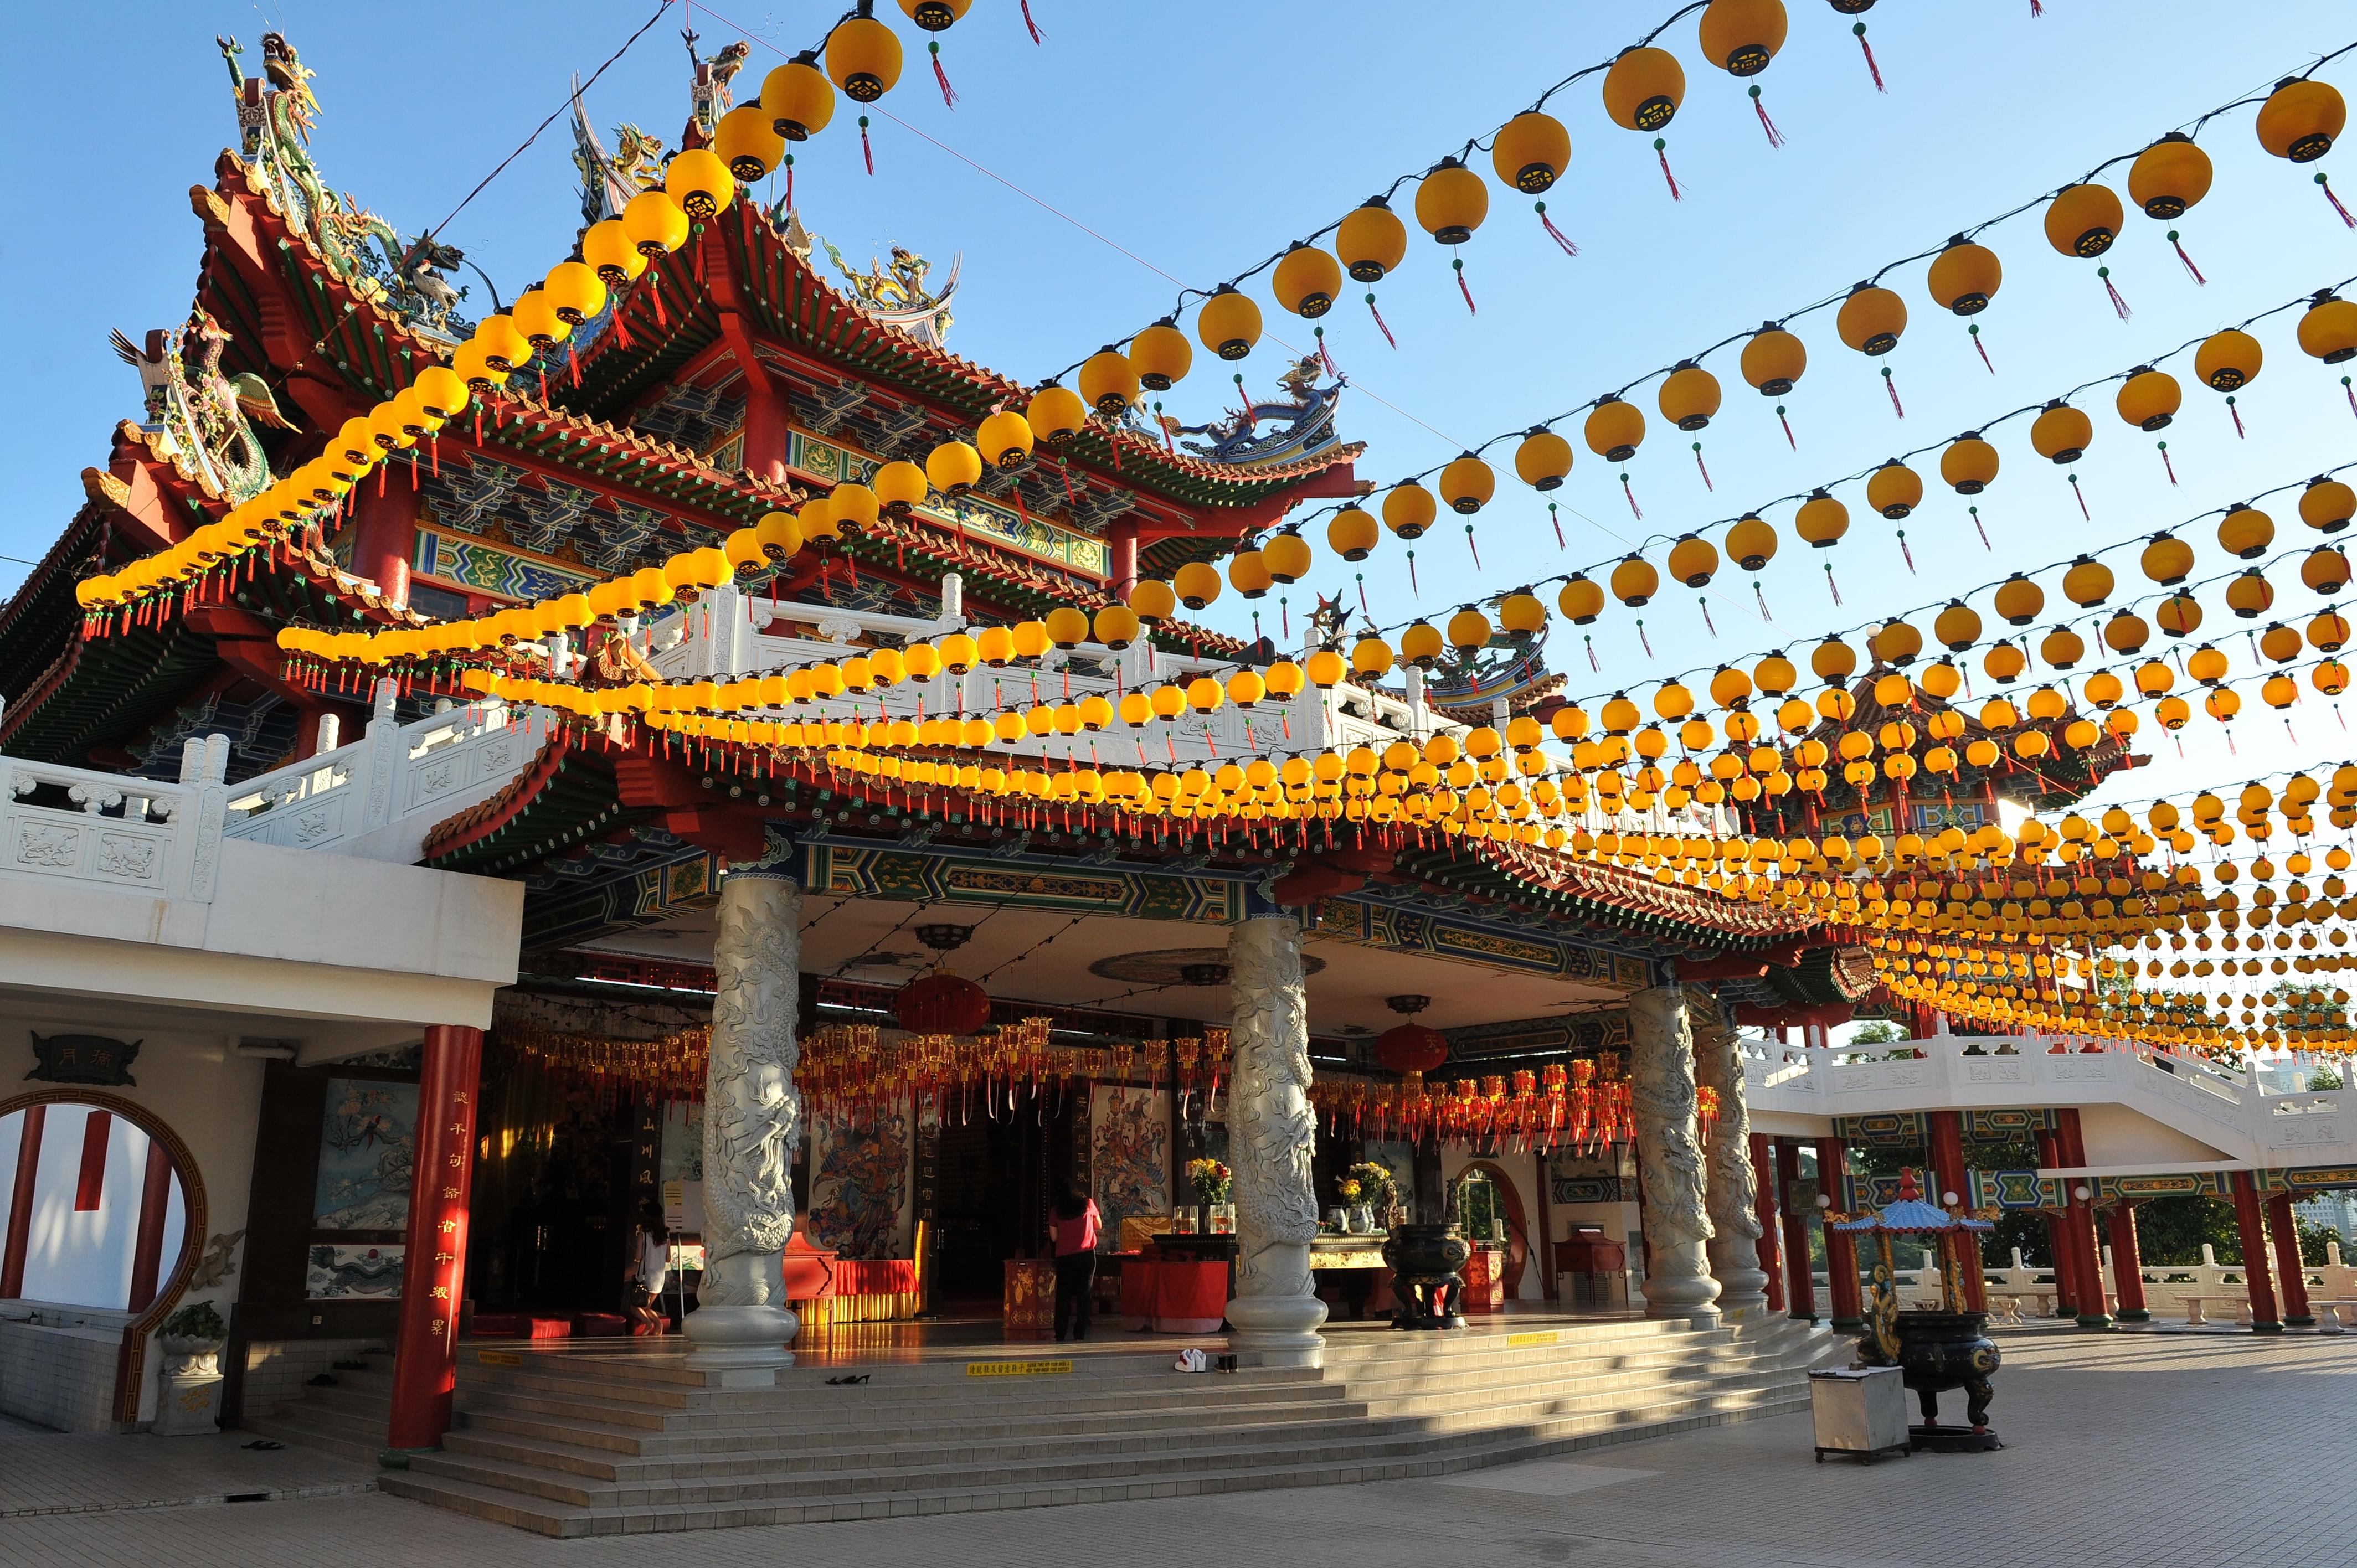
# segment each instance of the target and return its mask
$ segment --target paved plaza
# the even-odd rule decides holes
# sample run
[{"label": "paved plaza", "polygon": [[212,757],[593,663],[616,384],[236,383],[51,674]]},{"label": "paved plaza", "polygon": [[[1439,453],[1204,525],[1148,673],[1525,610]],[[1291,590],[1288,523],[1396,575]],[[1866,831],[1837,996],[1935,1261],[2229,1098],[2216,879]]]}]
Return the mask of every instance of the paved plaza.
[{"label": "paved plaza", "polygon": [[496,1563],[504,1568],[690,1561],[713,1567],[793,1563],[1185,1568],[1330,1564],[1366,1568],[1460,1563],[1777,1568],[2319,1568],[2357,1563],[2357,1513],[2341,1473],[2357,1386],[2357,1342],[2309,1336],[2107,1335],[2038,1329],[2007,1334],[1996,1418],[2009,1448],[1991,1455],[1924,1455],[1867,1466],[1813,1460],[1806,1417],[1776,1418],[1428,1481],[626,1539],[555,1541],[376,1494],[307,1496],[239,1505],[154,1506],[158,1498],[332,1489],[365,1473],[293,1450],[263,1455],[221,1441],[0,1436],[0,1564],[153,1565],[308,1564],[363,1552],[414,1565]]}]

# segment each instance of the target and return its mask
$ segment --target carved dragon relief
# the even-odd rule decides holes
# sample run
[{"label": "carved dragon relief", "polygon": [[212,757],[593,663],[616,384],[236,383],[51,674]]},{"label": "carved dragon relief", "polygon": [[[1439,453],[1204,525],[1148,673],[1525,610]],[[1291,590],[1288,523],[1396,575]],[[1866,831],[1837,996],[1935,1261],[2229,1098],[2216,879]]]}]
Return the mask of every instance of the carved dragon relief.
[{"label": "carved dragon relief", "polygon": [[1639,1136],[1640,1163],[1650,1226],[1658,1223],[1681,1239],[1696,1243],[1707,1242],[1715,1232],[1705,1207],[1702,1154],[1696,1135],[1697,1100],[1694,1074],[1694,1046],[1686,1010],[1677,989],[1665,987],[1639,993],[1631,998],[1632,1102]]},{"label": "carved dragon relief", "polygon": [[233,36],[215,39],[231,75],[241,134],[241,156],[295,230],[310,237],[330,273],[361,297],[440,336],[456,337],[470,328],[455,311],[468,290],[450,285],[446,275],[464,262],[464,252],[425,236],[405,244],[391,225],[328,185],[309,152],[310,134],[321,107],[311,84],[315,77],[284,34],[271,30],[261,40],[264,75],[248,79],[242,69],[242,48]]},{"label": "carved dragon relief", "polygon": [[734,1257],[779,1253],[791,1239],[795,1217],[789,1165],[800,1134],[801,1100],[792,1079],[800,1054],[795,1030],[799,1001],[797,889],[782,879],[740,875],[726,883],[716,913],[714,962],[718,980],[711,1028],[704,1139],[706,1269],[703,1298],[707,1305],[769,1305],[762,1279],[775,1277],[774,1267],[753,1278],[719,1265]]},{"label": "carved dragon relief", "polygon": [[230,336],[199,306],[181,327],[149,331],[137,346],[118,329],[109,335],[115,356],[139,372],[145,426],[163,438],[152,446],[184,476],[231,499],[242,501],[260,492],[272,476],[255,425],[291,430],[296,427],[281,413],[267,383],[251,372],[225,375],[220,364]]},{"label": "carved dragon relief", "polygon": [[1313,1295],[1307,1248],[1318,1234],[1318,1215],[1312,1177],[1315,1115],[1307,1093],[1311,1080],[1304,981],[1297,927],[1288,919],[1248,919],[1232,928],[1229,948],[1234,1005],[1232,1041],[1233,1081],[1228,1115],[1240,1244],[1236,1288],[1239,1295]]}]

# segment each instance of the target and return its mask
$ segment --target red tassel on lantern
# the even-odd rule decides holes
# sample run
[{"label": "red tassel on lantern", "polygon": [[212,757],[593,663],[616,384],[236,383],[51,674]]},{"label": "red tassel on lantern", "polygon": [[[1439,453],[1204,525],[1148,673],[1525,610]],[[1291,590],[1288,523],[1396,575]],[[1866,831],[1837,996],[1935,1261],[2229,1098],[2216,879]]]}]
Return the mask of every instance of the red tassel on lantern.
[{"label": "red tassel on lantern", "polygon": [[929,44],[933,71],[943,98],[945,106],[953,109],[958,98],[946,75],[940,58],[940,46],[937,40]]},{"label": "red tassel on lantern", "polygon": [[1365,300],[1375,323],[1383,333],[1388,344],[1395,349],[1397,346],[1396,339],[1384,321],[1376,306],[1374,294],[1371,291],[1365,295]]},{"label": "red tassel on lantern", "polygon": [[1653,145],[1656,151],[1661,168],[1674,200],[1683,200],[1683,193],[1667,161],[1664,138],[1656,138]]},{"label": "red tassel on lantern", "polygon": [[1867,35],[1867,25],[1861,22],[1853,26],[1854,35],[1857,38],[1871,76],[1875,89],[1878,93],[1888,91]]},{"label": "red tassel on lantern", "polygon": [[1462,259],[1454,259],[1452,263],[1461,293],[1469,310],[1469,314],[1477,313],[1478,309],[1469,292],[1469,288],[1465,278]]},{"label": "red tassel on lantern", "polygon": [[1554,239],[1567,256],[1576,258],[1579,253],[1577,246],[1564,233],[1547,215],[1545,203],[1542,200],[1534,203],[1534,209],[1546,232]]},{"label": "red tassel on lantern", "polygon": [[2109,269],[2106,265],[2098,269],[2098,275],[2103,281],[2117,317],[2124,321],[2131,318],[2132,311],[2112,281]]},{"label": "red tassel on lantern", "polygon": [[2346,227],[2357,228],[2357,220],[2331,189],[2326,173],[2319,172],[2315,177],[2315,181],[2343,222]]}]

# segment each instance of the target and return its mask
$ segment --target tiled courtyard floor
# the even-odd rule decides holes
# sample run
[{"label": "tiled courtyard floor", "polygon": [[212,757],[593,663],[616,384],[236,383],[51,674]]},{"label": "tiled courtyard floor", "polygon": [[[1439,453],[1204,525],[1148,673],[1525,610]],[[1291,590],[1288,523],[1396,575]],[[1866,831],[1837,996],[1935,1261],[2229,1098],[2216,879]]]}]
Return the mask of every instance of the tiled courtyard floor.
[{"label": "tiled courtyard floor", "polygon": [[[0,1563],[102,1565],[312,1564],[362,1556],[405,1566],[490,1563],[506,1568],[690,1561],[706,1568],[816,1561],[836,1565],[1208,1568],[1546,1563],[1682,1568],[2329,1568],[2357,1564],[2357,1505],[2341,1473],[2357,1404],[2357,1337],[2104,1336],[2036,1329],[2007,1334],[1995,1418],[2010,1447],[1994,1455],[1924,1455],[1867,1466],[1813,1461],[1807,1418],[1783,1417],[1431,1481],[824,1525],[556,1542],[373,1493],[225,1506],[8,1517],[57,1482],[38,1445],[75,1444],[70,1464],[98,1469],[84,1493],[108,1490],[99,1443],[154,1447],[157,1440],[0,1439]],[[326,1460],[231,1449],[218,1458],[244,1474],[331,1480]]]}]

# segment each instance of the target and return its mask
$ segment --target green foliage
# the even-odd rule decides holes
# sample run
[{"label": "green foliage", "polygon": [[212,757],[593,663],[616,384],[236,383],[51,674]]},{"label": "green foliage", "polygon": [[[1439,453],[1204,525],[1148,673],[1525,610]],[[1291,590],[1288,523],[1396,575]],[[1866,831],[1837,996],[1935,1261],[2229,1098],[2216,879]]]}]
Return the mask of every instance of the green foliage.
[{"label": "green foliage", "polygon": [[1895,1042],[1906,1038],[1904,1032],[1892,1021],[1878,1019],[1867,1021],[1857,1026],[1849,1042],[1852,1047]]},{"label": "green foliage", "polygon": [[2312,1090],[2336,1090],[2347,1087],[2342,1075],[2330,1066],[2319,1066],[2310,1069],[2308,1076],[2308,1088]]},{"label": "green foliage", "polygon": [[208,1300],[184,1305],[170,1315],[161,1327],[164,1334],[185,1338],[222,1341],[227,1337],[226,1323],[212,1302]]}]

